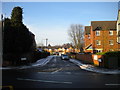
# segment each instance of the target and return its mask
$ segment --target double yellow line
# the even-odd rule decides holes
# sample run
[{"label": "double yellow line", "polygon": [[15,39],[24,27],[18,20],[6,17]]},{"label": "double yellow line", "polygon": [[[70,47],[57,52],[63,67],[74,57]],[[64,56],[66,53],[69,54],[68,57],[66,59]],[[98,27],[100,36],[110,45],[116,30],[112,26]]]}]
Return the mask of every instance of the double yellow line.
[{"label": "double yellow line", "polygon": [[0,88],[3,88],[0,90],[7,90],[5,89],[12,90],[13,90],[13,86],[0,86]]}]

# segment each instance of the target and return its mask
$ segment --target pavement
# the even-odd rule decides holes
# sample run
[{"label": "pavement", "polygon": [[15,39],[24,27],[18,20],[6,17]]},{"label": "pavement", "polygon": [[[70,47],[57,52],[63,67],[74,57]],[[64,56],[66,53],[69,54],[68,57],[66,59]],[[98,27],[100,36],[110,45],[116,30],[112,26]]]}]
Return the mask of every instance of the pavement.
[{"label": "pavement", "polygon": [[[94,66],[90,64],[85,64],[83,63],[79,60],[74,59],[70,59],[69,61],[79,66],[81,69],[93,72],[105,74],[120,74],[120,70],[118,69],[108,69]],[[20,66],[16,67],[0,67],[0,69],[7,69],[5,70],[10,69],[22,69],[35,67],[42,66],[46,65],[54,56],[49,56],[46,58],[41,59],[36,62],[29,65]]]},{"label": "pavement", "polygon": [[93,72],[105,74],[120,74],[120,70],[118,69],[109,69],[93,66],[95,65],[88,64],[84,64],[79,60],[74,59],[70,59],[70,63],[71,62],[77,65],[82,69]]},{"label": "pavement", "polygon": [[12,66],[4,67],[0,67],[0,69],[8,70],[9,69],[24,69],[31,68],[35,67],[42,66],[46,65],[54,56],[47,56],[49,57],[38,60],[34,63],[28,64],[30,65],[17,66]]}]

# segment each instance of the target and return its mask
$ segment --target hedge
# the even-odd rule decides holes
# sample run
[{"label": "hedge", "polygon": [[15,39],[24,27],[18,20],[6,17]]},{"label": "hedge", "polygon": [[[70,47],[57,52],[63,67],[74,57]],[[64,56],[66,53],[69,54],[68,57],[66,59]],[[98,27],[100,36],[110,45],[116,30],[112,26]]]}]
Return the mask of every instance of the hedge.
[{"label": "hedge", "polygon": [[116,57],[120,56],[120,51],[112,51],[108,52],[100,52],[95,55],[99,55],[112,56],[118,56]]}]

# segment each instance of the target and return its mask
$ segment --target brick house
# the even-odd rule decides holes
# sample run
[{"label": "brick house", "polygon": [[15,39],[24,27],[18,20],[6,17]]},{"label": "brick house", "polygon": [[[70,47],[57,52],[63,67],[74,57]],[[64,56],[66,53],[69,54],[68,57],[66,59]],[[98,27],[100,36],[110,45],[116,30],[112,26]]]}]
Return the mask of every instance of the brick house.
[{"label": "brick house", "polygon": [[120,10],[118,11],[117,24],[117,42],[120,43]]},{"label": "brick house", "polygon": [[117,43],[117,29],[116,24],[117,26],[117,21],[92,21],[91,24],[91,26],[85,26],[85,33],[84,38],[85,36],[84,40],[85,44],[84,49],[85,52],[89,52],[93,53],[100,52],[115,51],[118,51],[119,49],[120,44]]}]

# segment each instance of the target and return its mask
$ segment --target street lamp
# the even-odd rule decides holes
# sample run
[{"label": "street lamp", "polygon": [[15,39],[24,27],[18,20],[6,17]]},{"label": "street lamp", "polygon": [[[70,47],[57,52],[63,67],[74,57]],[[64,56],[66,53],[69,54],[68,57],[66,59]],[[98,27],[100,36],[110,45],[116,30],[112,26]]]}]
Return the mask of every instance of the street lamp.
[{"label": "street lamp", "polygon": [[46,37],[46,49],[47,47],[48,39]]}]

